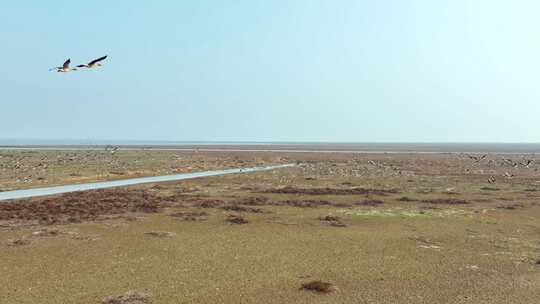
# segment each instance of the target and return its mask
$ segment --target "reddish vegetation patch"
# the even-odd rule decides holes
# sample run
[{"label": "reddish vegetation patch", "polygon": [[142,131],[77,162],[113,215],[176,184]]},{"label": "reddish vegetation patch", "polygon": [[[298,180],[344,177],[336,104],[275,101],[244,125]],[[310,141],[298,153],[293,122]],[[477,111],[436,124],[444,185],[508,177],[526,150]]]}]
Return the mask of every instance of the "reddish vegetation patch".
[{"label": "reddish vegetation patch", "polygon": [[211,199],[201,200],[200,198],[191,200],[194,207],[211,208],[215,208],[230,211],[258,213],[265,213],[270,211],[268,211],[258,208],[243,207],[246,206],[288,206],[306,208],[311,208],[321,206],[350,207],[350,204],[342,203],[335,203],[325,200],[290,200],[274,201],[264,197],[247,197],[247,198],[235,200],[228,203],[225,201],[218,199]]},{"label": "reddish vegetation patch", "polygon": [[328,205],[332,205],[332,203],[328,201],[324,200],[284,200],[282,201],[272,202],[272,205],[281,206],[288,206],[306,208],[311,208],[315,207]]},{"label": "reddish vegetation patch", "polygon": [[454,205],[465,204],[469,204],[469,202],[464,200],[458,199],[450,199],[452,198],[446,199],[439,198],[437,199],[430,199],[422,200],[423,203],[438,204]]},{"label": "reddish vegetation patch", "polygon": [[204,199],[206,200],[196,199],[191,202],[194,207],[223,209],[229,211],[260,213],[270,212],[259,208],[250,208],[244,206],[287,206],[307,208],[313,207],[324,206],[349,207],[349,204],[335,204],[326,200],[291,200],[273,201],[263,197],[249,197],[247,198],[233,201],[229,203],[223,200],[217,199]]},{"label": "reddish vegetation patch", "polygon": [[269,212],[259,208],[257,208],[247,207],[234,204],[233,205],[229,205],[221,207],[221,209],[229,211],[243,212],[256,213],[265,213]]},{"label": "reddish vegetation patch", "polygon": [[129,212],[137,212],[154,213],[160,211],[162,200],[163,199],[144,190],[131,190],[109,189],[106,190],[96,190],[70,193],[51,198],[22,200],[10,203],[0,204],[0,220],[15,220],[38,221],[43,224],[49,224],[79,222],[83,220],[94,220],[101,216]]},{"label": "reddish vegetation patch", "polygon": [[339,203],[335,203],[331,204],[335,207],[346,208],[353,206],[351,204],[338,202]]},{"label": "reddish vegetation patch", "polygon": [[207,200],[199,200],[196,202],[195,203],[194,207],[209,208],[217,208],[222,206],[226,204],[226,202],[222,200],[218,199],[211,199]]},{"label": "reddish vegetation patch", "polygon": [[353,203],[354,205],[361,206],[375,206],[382,205],[384,202],[382,200],[370,199],[365,199],[367,200],[358,201]]},{"label": "reddish vegetation patch", "polygon": [[313,281],[306,283],[302,284],[301,290],[314,291],[314,292],[323,293],[330,293],[335,291],[338,289],[332,284],[327,282],[317,281]]},{"label": "reddish vegetation patch", "polygon": [[340,218],[336,216],[326,215],[328,216],[321,217],[318,219],[325,221],[339,221],[340,219]]},{"label": "reddish vegetation patch", "polygon": [[347,188],[343,189],[337,188],[300,188],[289,186],[288,187],[273,189],[269,189],[262,192],[268,193],[289,194],[321,195],[383,195],[400,192],[396,189],[382,189],[360,188]]},{"label": "reddish vegetation patch", "polygon": [[139,303],[149,303],[149,295],[145,293],[133,291],[130,291],[126,293],[126,294],[118,296],[111,296],[104,299],[103,299],[102,303],[105,304],[119,304],[134,303],[132,304]]},{"label": "reddish vegetation patch", "polygon": [[397,201],[406,202],[414,202],[419,200],[415,199],[404,196],[405,197],[401,197],[397,199]]},{"label": "reddish vegetation patch", "polygon": [[235,205],[236,204],[251,206],[261,206],[268,205],[268,203],[269,199],[265,197],[248,197],[234,201]]}]

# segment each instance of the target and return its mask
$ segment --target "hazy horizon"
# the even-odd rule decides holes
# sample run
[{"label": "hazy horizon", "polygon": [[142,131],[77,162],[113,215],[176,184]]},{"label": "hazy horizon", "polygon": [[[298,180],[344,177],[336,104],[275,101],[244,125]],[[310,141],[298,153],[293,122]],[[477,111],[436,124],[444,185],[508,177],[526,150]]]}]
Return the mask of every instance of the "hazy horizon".
[{"label": "hazy horizon", "polygon": [[[5,59],[0,77],[1,99],[0,137],[39,140],[144,141],[203,142],[298,142],[501,143],[540,143],[540,56],[540,21],[536,16],[540,3],[531,0],[509,1],[434,1],[422,0],[400,1],[253,1],[141,2],[137,1],[49,2],[23,0],[0,4],[0,24],[4,30],[0,35],[4,43],[0,55]],[[62,73],[48,72],[49,68],[60,65],[69,57],[77,65],[103,55],[109,56],[101,69]]]},{"label": "hazy horizon", "polygon": [[540,145],[540,142],[511,142],[467,141],[460,142],[446,141],[373,141],[246,141],[208,140],[178,140],[144,139],[84,139],[70,138],[62,139],[46,138],[42,139],[30,138],[0,138],[0,145],[4,145],[12,143],[16,144],[21,143],[32,145],[33,144],[42,144],[47,143],[60,144],[73,144],[112,143],[122,144],[129,143],[169,143],[173,144],[177,143],[181,144],[200,143],[252,144],[334,144],[349,144],[353,145],[376,144],[432,144],[451,145],[455,144],[490,145],[512,145],[516,144],[531,145]]}]

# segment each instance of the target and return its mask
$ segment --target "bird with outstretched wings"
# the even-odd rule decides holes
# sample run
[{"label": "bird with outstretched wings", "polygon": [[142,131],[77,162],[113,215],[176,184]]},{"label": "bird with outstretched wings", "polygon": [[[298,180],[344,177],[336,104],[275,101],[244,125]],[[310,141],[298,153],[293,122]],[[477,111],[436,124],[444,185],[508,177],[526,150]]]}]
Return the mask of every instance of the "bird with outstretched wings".
[{"label": "bird with outstretched wings", "polygon": [[102,66],[99,62],[100,62],[106,59],[107,57],[107,55],[106,55],[99,58],[93,60],[86,64],[81,64],[76,66],[79,67],[92,68]]},{"label": "bird with outstretched wings", "polygon": [[64,72],[77,71],[77,69],[75,68],[70,68],[71,59],[67,59],[63,64],[61,67],[55,67],[48,70],[50,71],[55,70],[58,72]]}]

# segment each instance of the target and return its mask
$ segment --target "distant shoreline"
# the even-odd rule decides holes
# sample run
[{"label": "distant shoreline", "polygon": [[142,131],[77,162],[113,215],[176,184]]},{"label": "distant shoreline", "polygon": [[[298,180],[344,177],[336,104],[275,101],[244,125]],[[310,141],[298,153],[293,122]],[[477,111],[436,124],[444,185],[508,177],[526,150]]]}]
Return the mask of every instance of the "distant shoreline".
[{"label": "distant shoreline", "polygon": [[97,144],[93,145],[83,144],[0,144],[0,150],[101,150],[110,145],[114,145],[125,150],[165,150],[217,152],[310,152],[335,153],[500,153],[523,154],[540,153],[540,143],[517,143],[513,144],[489,143],[217,143],[211,143],[203,142],[199,143],[187,142],[166,144],[160,143],[153,144]]}]

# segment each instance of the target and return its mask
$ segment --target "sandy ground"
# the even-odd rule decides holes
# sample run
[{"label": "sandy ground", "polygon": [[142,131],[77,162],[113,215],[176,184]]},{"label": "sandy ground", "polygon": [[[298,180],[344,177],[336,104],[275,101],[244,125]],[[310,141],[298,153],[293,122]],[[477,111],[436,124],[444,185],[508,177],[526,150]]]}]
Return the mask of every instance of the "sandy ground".
[{"label": "sandy ground", "polygon": [[[76,193],[0,204],[0,292],[3,303],[469,303],[538,303],[540,295],[540,176],[536,160],[527,163],[528,155],[489,155],[478,161],[483,155],[447,154],[361,154],[212,153],[144,152],[157,154],[138,156],[132,151],[141,168],[153,168],[144,159],[168,159],[170,155],[199,159],[202,166],[248,162],[299,161],[298,167],[273,171],[206,178],[170,183]],[[302,284],[317,280],[332,284],[332,292],[322,293],[301,289]],[[3,176],[23,176],[19,171],[2,172]],[[70,174],[58,173],[58,181],[68,181]],[[44,153],[51,159],[53,152],[37,152],[33,159]],[[68,168],[88,166],[73,161]],[[95,168],[87,168],[92,179]]]},{"label": "sandy ground", "polygon": [[137,177],[174,174],[222,169],[226,168],[259,166],[271,163],[284,163],[287,159],[280,159],[279,155],[264,153],[251,154],[243,153],[234,154],[226,153],[210,153],[142,150],[120,150],[116,151],[104,150],[46,150],[42,151],[32,150],[0,150],[0,191],[23,189],[36,187],[121,179]]}]

